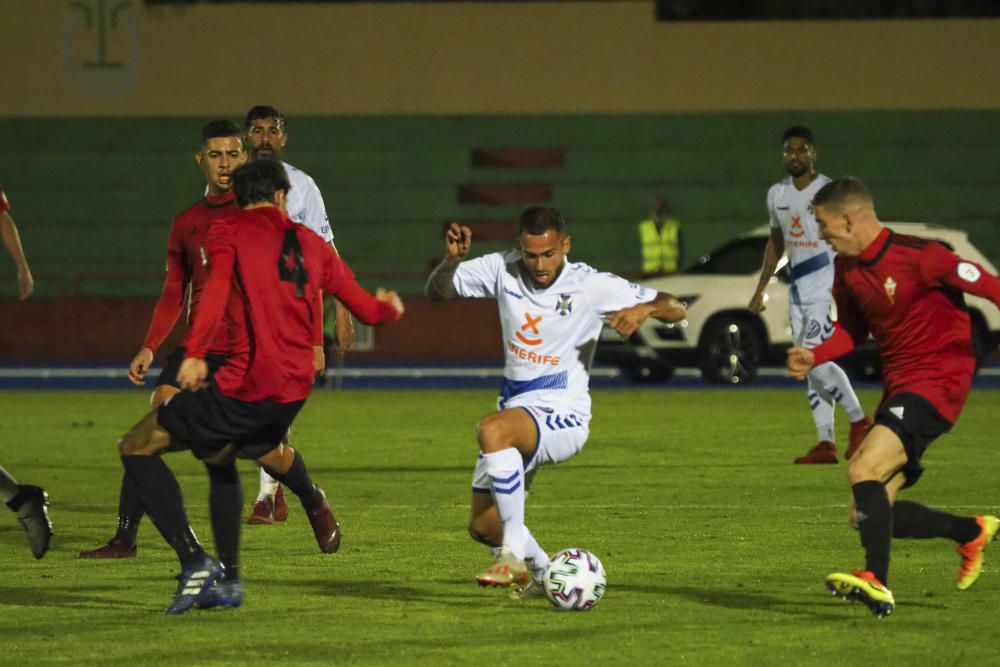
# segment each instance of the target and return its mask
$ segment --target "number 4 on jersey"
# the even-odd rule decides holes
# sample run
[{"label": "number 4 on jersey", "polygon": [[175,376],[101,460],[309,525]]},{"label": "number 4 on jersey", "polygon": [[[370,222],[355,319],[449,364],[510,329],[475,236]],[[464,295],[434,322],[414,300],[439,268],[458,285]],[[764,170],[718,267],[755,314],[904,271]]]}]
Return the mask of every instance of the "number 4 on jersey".
[{"label": "number 4 on jersey", "polygon": [[304,265],[302,249],[295,229],[287,229],[285,235],[278,264],[279,276],[282,281],[296,283],[296,296],[305,297],[305,286],[308,281],[308,273]]}]

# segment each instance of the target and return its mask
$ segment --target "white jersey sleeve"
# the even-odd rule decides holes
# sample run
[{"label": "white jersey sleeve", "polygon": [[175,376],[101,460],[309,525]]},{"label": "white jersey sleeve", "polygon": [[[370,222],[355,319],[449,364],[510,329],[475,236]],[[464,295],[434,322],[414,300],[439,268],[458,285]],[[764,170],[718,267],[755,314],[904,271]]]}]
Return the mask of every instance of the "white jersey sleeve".
[{"label": "white jersey sleeve", "polygon": [[453,278],[453,284],[459,296],[477,298],[496,298],[497,294],[500,274],[505,270],[504,253],[493,253],[460,263]]},{"label": "white jersey sleeve", "polygon": [[775,206],[776,189],[773,185],[767,192],[766,203],[770,227],[773,229],[781,229],[781,223],[776,213]]},{"label": "white jersey sleeve", "polygon": [[620,310],[653,300],[658,293],[654,290],[628,281],[614,274],[599,272],[593,272],[586,282],[586,292],[595,310],[601,317],[605,317]]},{"label": "white jersey sleeve", "polygon": [[292,221],[311,229],[328,243],[333,241],[334,237],[325,208],[324,201],[318,187],[313,179],[303,171],[287,163],[283,163],[291,185],[291,189],[288,194],[286,205],[287,212]]}]

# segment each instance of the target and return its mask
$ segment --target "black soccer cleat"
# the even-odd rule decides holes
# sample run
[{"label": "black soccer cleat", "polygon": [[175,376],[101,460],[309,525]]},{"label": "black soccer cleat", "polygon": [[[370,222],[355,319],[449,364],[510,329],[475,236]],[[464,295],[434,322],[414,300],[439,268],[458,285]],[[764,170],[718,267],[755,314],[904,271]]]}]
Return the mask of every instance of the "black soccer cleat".
[{"label": "black soccer cleat", "polygon": [[41,559],[48,550],[53,532],[51,522],[48,516],[48,497],[46,492],[40,487],[29,485],[21,485],[17,495],[12,501],[15,505],[15,513],[18,520],[27,532],[29,545],[33,556],[37,559]]}]

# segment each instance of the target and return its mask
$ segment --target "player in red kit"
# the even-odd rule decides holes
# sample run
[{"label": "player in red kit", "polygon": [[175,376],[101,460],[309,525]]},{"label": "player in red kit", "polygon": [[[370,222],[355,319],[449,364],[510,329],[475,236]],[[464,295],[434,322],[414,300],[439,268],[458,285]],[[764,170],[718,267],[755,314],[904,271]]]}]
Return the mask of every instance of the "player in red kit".
[{"label": "player in red kit", "polygon": [[[0,501],[16,514],[18,520],[27,532],[29,545],[35,558],[42,558],[48,550],[52,534],[52,527],[48,515],[48,503],[46,491],[37,486],[18,483],[7,471],[0,467]],[[10,205],[0,186],[0,239],[17,267],[20,300],[25,300],[33,293],[34,283],[15,223],[9,213]]]},{"label": "player in red kit", "polygon": [[[240,129],[228,120],[213,120],[202,128],[201,145],[194,159],[208,182],[206,195],[174,219],[169,232],[165,280],[145,340],[129,366],[129,379],[138,386],[142,386],[155,354],[186,308],[188,324],[195,320],[208,271],[204,247],[209,228],[214,221],[237,211],[231,180],[231,173],[248,159]],[[103,547],[78,553],[81,558],[132,558],[137,554],[136,539],[143,512],[137,493],[126,474],[121,481],[118,526],[115,534]],[[185,355],[184,347],[178,347],[167,358],[151,397],[151,404],[154,409],[180,390],[175,378]],[[228,348],[227,331],[220,327],[207,358],[213,369],[224,363]]]},{"label": "player in red kit", "polygon": [[[209,271],[198,316],[185,339],[186,356],[177,377],[182,390],[134,426],[120,441],[123,466],[138,490],[142,505],[180,560],[179,586],[167,614],[183,614],[192,607],[239,606],[244,590],[238,572],[239,538],[243,497],[233,457],[253,458],[299,497],[323,552],[334,551],[340,534],[323,492],[312,482],[300,454],[281,440],[308,396],[314,378],[313,347],[323,294],[334,296],[367,325],[397,321],[404,310],[397,294],[379,290],[374,297],[360,287],[345,264],[331,253],[318,236],[291,221],[282,209],[290,186],[283,167],[265,159],[244,165],[233,173],[234,192],[241,211],[213,223],[205,245]],[[186,446],[205,462],[210,478],[210,513],[219,561],[205,553],[188,524],[177,480],[159,455],[173,446]],[[224,326],[230,331],[229,358],[213,375],[205,360],[218,328]]]},{"label": "player in red kit", "polygon": [[895,602],[887,583],[891,539],[944,537],[956,541],[961,558],[957,583],[961,591],[974,584],[982,569],[983,551],[997,532],[1000,522],[996,516],[959,517],[909,501],[895,500],[899,490],[915,484],[923,472],[920,460],[930,443],[953,427],[968,394],[976,367],[969,318],[962,292],[988,298],[1000,306],[1000,281],[977,264],[960,258],[938,242],[893,233],[878,221],[870,193],[859,180],[846,178],[830,182],[815,194],[813,204],[823,237],[838,253],[833,291],[838,313],[837,329],[827,341],[811,350],[795,347],[788,351],[788,374],[801,380],[812,367],[848,353],[871,334],[878,343],[886,388],[873,425],[849,463],[848,475],[853,494],[851,521],[858,529],[866,557],[865,569],[828,575],[827,588],[840,597],[860,600],[878,617],[893,613]]}]

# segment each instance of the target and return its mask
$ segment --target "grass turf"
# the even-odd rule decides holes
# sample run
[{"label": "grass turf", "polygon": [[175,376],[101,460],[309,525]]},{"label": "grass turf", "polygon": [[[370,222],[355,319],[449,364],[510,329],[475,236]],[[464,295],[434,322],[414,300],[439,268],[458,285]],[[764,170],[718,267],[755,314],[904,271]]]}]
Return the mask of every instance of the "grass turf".
[{"label": "grass turf", "polygon": [[[49,491],[56,536],[45,560],[34,562],[12,514],[0,512],[0,628],[1,664],[299,664],[618,663],[695,665],[996,664],[992,636],[998,620],[999,558],[988,553],[984,577],[968,592],[954,589],[958,557],[946,540],[895,541],[890,583],[897,600],[896,614],[879,622],[863,607],[829,598],[822,584],[827,573],[863,564],[857,536],[847,525],[845,466],[793,466],[790,461],[813,444],[813,430],[802,391],[762,390],[736,391],[597,391],[590,441],[579,456],[538,475],[528,505],[528,524],[549,553],[574,545],[598,553],[609,574],[608,594],[591,613],[558,613],[544,600],[513,601],[500,590],[479,589],[473,579],[490,557],[465,534],[476,419],[493,408],[493,396],[484,391],[317,393],[301,414],[293,434],[316,481],[326,489],[345,532],[339,554],[322,555],[297,504],[285,525],[245,527],[242,570],[248,593],[240,610],[194,611],[179,619],[160,615],[174,590],[175,559],[147,519],[141,527],[138,558],[124,561],[80,561],[76,552],[98,546],[113,534],[120,472],[114,442],[144,411],[146,395],[140,392],[0,393],[0,463],[21,481],[40,484]],[[958,426],[928,450],[924,480],[903,496],[965,515],[1000,510],[992,392],[973,393]],[[207,545],[212,544],[207,516],[207,479],[200,464],[184,453],[167,456],[184,490],[191,523]],[[241,463],[248,505],[258,489],[255,468]],[[838,412],[840,442],[846,441],[846,419]],[[865,392],[862,403],[871,408],[879,396]]]}]

